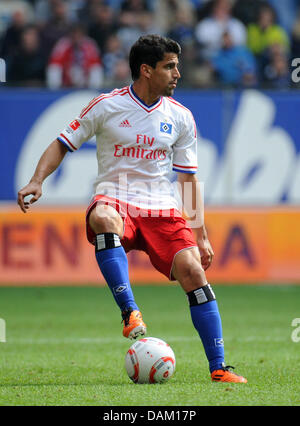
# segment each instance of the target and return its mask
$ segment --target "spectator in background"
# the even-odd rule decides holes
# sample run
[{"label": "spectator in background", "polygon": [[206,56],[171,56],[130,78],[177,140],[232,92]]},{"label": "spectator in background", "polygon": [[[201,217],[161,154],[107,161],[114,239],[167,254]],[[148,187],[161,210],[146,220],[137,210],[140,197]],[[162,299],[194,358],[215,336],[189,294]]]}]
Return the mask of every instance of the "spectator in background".
[{"label": "spectator in background", "polygon": [[218,52],[222,45],[222,38],[225,31],[229,33],[232,39],[233,45],[245,45],[246,41],[246,29],[242,22],[232,16],[232,6],[230,0],[214,0],[212,11],[210,16],[204,19],[197,24],[195,30],[195,36],[200,48],[200,56],[205,60],[209,60]]},{"label": "spectator in background", "polygon": [[[122,47],[122,43],[117,34],[112,34],[107,40],[105,48],[105,52],[103,56],[103,63],[105,76],[106,80],[115,79],[116,68],[118,63],[122,62],[124,59],[127,63],[127,56],[124,51]],[[128,73],[130,72],[128,67]],[[126,76],[126,80],[127,78],[129,76]],[[108,82],[108,87],[110,84]]]},{"label": "spectator in background", "polygon": [[94,9],[93,19],[88,28],[88,35],[95,40],[102,54],[105,52],[105,47],[110,36],[115,33],[118,27],[113,9],[108,5],[99,3]]},{"label": "spectator in background", "polygon": [[120,17],[121,28],[117,32],[118,37],[122,41],[122,45],[127,55],[131,47],[139,37],[144,35],[151,34],[161,34],[160,30],[154,23],[154,16],[152,12],[145,10],[139,11],[141,12],[125,11],[121,12]]},{"label": "spectator in background", "polygon": [[280,26],[284,29],[290,37],[294,20],[298,10],[300,6],[300,0],[268,0],[268,1],[275,11],[278,17],[278,22]]},{"label": "spectator in background", "polygon": [[291,36],[291,57],[294,58],[300,58],[300,8],[297,14],[293,26]]},{"label": "spectator in background", "polygon": [[156,24],[154,18],[154,14],[150,11],[142,11],[138,13],[137,14],[137,23],[139,31],[141,36],[149,34],[162,34],[161,30]]},{"label": "spectator in background", "polygon": [[123,0],[121,4],[121,11],[131,12],[135,13],[139,13],[144,11],[148,11],[149,10],[147,1],[145,0]]},{"label": "spectator in background", "polygon": [[34,18],[34,11],[31,5],[27,1],[21,0],[0,0],[0,37],[4,33],[9,25],[10,25],[13,14],[17,11],[21,11],[24,15],[27,23],[32,23]]},{"label": "spectator in background", "polygon": [[41,86],[44,84],[45,76],[45,72],[46,58],[41,47],[39,32],[35,26],[30,25],[21,33],[21,43],[18,50],[16,52],[7,62],[7,69],[8,81],[17,84],[15,85],[32,86]]},{"label": "spectator in background", "polygon": [[1,45],[0,52],[0,57],[4,58],[5,60],[9,60],[9,58],[15,55],[21,43],[21,36],[28,23],[25,16],[23,10],[16,10],[12,15],[12,19],[11,23],[8,27],[4,34]]},{"label": "spectator in background", "polygon": [[200,1],[200,4],[195,5],[196,11],[195,9],[195,14],[198,22],[202,21],[202,20],[211,16],[213,7],[214,7],[215,0],[208,0],[204,2],[201,2],[201,0]]},{"label": "spectator in background", "polygon": [[291,79],[290,75],[290,71],[287,53],[280,44],[274,44],[269,50],[269,59],[268,63],[264,69],[263,81],[265,85],[271,88],[278,89],[285,89],[289,87]]},{"label": "spectator in background", "polygon": [[43,48],[47,56],[49,56],[54,46],[59,39],[67,35],[70,28],[70,22],[68,16],[68,12],[67,3],[62,0],[56,0],[51,2],[50,7],[50,16],[42,27],[41,30],[41,36]]},{"label": "spectator in background", "polygon": [[140,34],[140,29],[139,31],[138,25],[137,14],[131,11],[121,11],[119,15],[119,21],[120,27],[117,33],[118,38],[122,41],[122,46],[127,56],[128,55],[131,47],[135,41],[139,38]]},{"label": "spectator in background", "polygon": [[287,55],[289,51],[289,39],[287,33],[280,26],[276,24],[276,18],[274,9],[270,6],[263,6],[260,10],[258,15],[257,22],[249,25],[248,28],[248,46],[256,58],[258,65],[259,73],[262,80],[264,79],[265,72],[264,70],[266,66],[268,66],[270,59],[270,51],[274,45],[279,45],[285,53]]},{"label": "spectator in background", "polygon": [[249,24],[256,22],[259,11],[263,6],[269,5],[269,4],[268,0],[236,0],[234,3],[232,11],[233,15],[242,22],[247,28]]},{"label": "spectator in background", "polygon": [[194,28],[195,22],[193,13],[191,9],[178,8],[175,13],[174,25],[172,25],[170,30],[168,33],[168,37],[178,42],[184,50],[184,47],[193,44],[194,40]]},{"label": "spectator in background", "polygon": [[223,85],[242,88],[255,86],[257,80],[256,75],[256,62],[254,57],[248,48],[244,46],[238,46],[234,45],[232,38],[229,32],[224,32],[222,39],[222,47],[212,59],[211,64],[217,76],[218,81]]},{"label": "spectator in background", "polygon": [[36,0],[34,2],[35,8],[34,6],[35,12],[35,20],[38,26],[42,27],[51,19],[55,6],[61,2],[65,4],[68,22],[73,22],[77,20],[77,14],[76,14],[78,6],[77,3],[78,1],[82,4],[82,0]]},{"label": "spectator in background", "polygon": [[127,86],[132,83],[132,81],[130,71],[128,64],[128,60],[123,59],[117,62],[115,68],[112,81],[111,80],[111,84],[114,88],[115,87]]},{"label": "spectator in background", "polygon": [[103,1],[99,0],[85,0],[81,2],[81,7],[79,6],[77,10],[77,12],[76,21],[81,23],[87,27],[93,22],[93,19],[95,15],[95,10],[99,5],[103,4]]},{"label": "spectator in background", "polygon": [[59,40],[55,46],[51,54],[47,70],[47,84],[50,89],[57,89],[63,87],[73,87],[82,88],[86,87],[96,89],[101,87],[103,83],[103,69],[99,50],[94,40],[86,36],[85,29],[79,24],[75,24],[72,28],[69,35]]},{"label": "spectator in background", "polygon": [[178,85],[183,86],[194,80],[195,76],[196,55],[194,31],[194,26],[195,20],[194,15],[191,9],[184,9],[181,7],[176,10],[175,17],[175,23],[167,35],[170,38],[178,42],[181,46],[182,50],[180,64],[181,78]]},{"label": "spectator in background", "polygon": [[274,44],[280,44],[288,52],[289,46],[289,39],[287,34],[280,26],[276,24],[276,17],[275,12],[273,8],[269,6],[264,6],[259,10],[258,17],[256,23],[250,24],[248,28],[248,45],[252,52],[256,55],[262,54],[269,48]]},{"label": "spectator in background", "polygon": [[190,0],[157,0],[155,4],[154,15],[154,20],[156,25],[160,28],[161,34],[166,34],[171,31],[176,24],[176,14],[182,11],[188,14],[194,14],[194,8]]}]

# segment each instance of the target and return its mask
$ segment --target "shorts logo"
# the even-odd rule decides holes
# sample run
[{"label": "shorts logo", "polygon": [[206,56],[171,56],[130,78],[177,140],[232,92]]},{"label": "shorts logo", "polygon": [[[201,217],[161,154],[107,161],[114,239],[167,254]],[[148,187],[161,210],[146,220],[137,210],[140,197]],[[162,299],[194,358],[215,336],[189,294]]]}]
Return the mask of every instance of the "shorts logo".
[{"label": "shorts logo", "polygon": [[80,123],[76,120],[75,120],[71,122],[69,126],[74,130],[74,131],[78,129],[79,126],[80,128]]},{"label": "shorts logo", "polygon": [[223,338],[215,338],[214,340],[215,342],[215,346],[217,347],[221,347],[219,346],[223,347],[224,346],[224,342]]},{"label": "shorts logo", "polygon": [[172,132],[172,124],[171,124],[164,122],[160,122],[160,131],[164,133],[171,134]]},{"label": "shorts logo", "polygon": [[118,286],[113,288],[113,291],[115,295],[117,295],[127,290],[127,284],[125,283],[123,284],[122,284]]}]

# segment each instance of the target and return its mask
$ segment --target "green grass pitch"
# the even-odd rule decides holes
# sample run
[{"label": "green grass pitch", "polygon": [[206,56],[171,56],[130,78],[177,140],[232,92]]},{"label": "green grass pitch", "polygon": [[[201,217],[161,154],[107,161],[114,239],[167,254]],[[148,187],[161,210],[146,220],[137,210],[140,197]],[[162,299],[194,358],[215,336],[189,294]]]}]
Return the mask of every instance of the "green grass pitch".
[{"label": "green grass pitch", "polygon": [[122,336],[121,317],[108,288],[87,287],[31,288],[0,288],[0,317],[6,321],[6,343],[0,343],[0,405],[36,405],[161,406],[242,405],[300,405],[300,342],[292,342],[292,319],[300,317],[300,286],[214,286],[222,318],[225,344],[226,362],[236,367],[236,372],[248,378],[248,384],[211,383],[202,345],[192,324],[186,297],[178,285],[134,287],[135,296],[148,327],[148,336],[158,337],[168,342],[175,352],[177,365],[175,374],[169,382],[162,385],[134,385],[127,376],[124,366],[125,355],[131,343]]}]

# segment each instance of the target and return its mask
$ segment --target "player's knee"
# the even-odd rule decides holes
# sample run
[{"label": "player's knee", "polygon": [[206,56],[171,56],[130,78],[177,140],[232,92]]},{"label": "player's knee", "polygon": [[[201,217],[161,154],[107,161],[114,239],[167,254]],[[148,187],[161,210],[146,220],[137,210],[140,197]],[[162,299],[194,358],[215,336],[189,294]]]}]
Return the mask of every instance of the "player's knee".
[{"label": "player's knee", "polygon": [[91,227],[96,234],[110,232],[116,233],[121,236],[123,232],[123,223],[122,219],[116,210],[112,206],[98,204],[92,211],[89,216],[89,223]]}]

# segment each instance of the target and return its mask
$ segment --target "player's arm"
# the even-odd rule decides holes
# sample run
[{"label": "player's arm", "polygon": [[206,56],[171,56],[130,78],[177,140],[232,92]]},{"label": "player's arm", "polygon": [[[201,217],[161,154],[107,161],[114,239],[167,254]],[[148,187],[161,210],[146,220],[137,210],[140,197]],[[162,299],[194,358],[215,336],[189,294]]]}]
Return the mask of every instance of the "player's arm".
[{"label": "player's arm", "polygon": [[[28,184],[24,187],[18,192],[18,204],[23,212],[26,213],[32,203],[36,202],[42,195],[42,185],[44,181],[49,175],[55,171],[60,164],[68,150],[66,146],[62,143],[56,139],[52,142],[44,152],[41,157],[39,161],[33,176]],[[25,202],[25,197],[29,195],[33,195],[29,202]]]},{"label": "player's arm", "polygon": [[192,223],[192,227],[195,234],[201,257],[201,261],[202,265],[205,270],[211,265],[214,254],[212,247],[208,239],[204,221],[204,209],[203,198],[201,192],[201,186],[197,179],[196,174],[179,172],[177,180],[180,185],[180,190],[182,198],[183,208],[188,221]]}]

